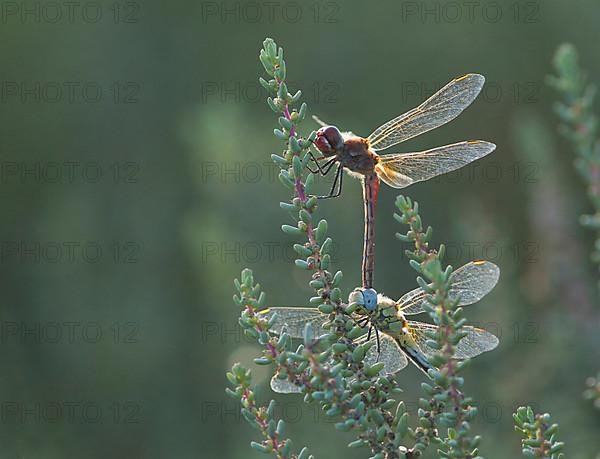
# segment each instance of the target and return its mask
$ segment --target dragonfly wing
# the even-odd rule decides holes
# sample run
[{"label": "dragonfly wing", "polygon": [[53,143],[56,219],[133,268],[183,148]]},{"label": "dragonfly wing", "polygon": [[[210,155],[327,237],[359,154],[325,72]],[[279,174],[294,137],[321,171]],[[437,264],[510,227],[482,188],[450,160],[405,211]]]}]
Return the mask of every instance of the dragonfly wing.
[{"label": "dragonfly wing", "polygon": [[[455,271],[452,276],[452,282],[449,294],[449,298],[460,298],[459,302],[459,306],[465,306],[478,302],[493,289],[499,279],[500,271],[497,265],[491,262],[482,260],[467,263]],[[423,305],[426,301],[427,294],[423,289],[417,288],[403,295],[398,302],[398,306],[401,312],[405,315],[412,315],[424,312]]]},{"label": "dragonfly wing", "polygon": [[417,288],[407,293],[400,298],[397,303],[400,311],[405,315],[412,315],[422,313],[424,312],[423,304],[427,301],[427,293],[421,288]]},{"label": "dragonfly wing", "polygon": [[289,394],[290,393],[300,393],[302,388],[298,386],[286,379],[278,379],[276,374],[271,379],[270,386],[273,391],[277,393]]},{"label": "dragonfly wing", "polygon": [[322,313],[317,308],[293,307],[273,307],[258,312],[268,320],[276,313],[276,318],[271,328],[274,333],[280,334],[284,326],[288,334],[293,338],[303,338],[305,328],[306,324],[310,324],[312,331],[312,336],[317,337],[321,336],[329,332],[323,326],[328,320],[328,316]]},{"label": "dragonfly wing", "polygon": [[318,116],[314,115],[312,115],[313,120],[322,127],[330,126],[329,125],[329,124],[320,119]]},{"label": "dragonfly wing", "polygon": [[[395,340],[391,337],[380,332],[380,352],[377,351],[377,345],[374,344],[367,353],[363,362],[366,365],[372,365],[378,362],[384,362],[384,367],[379,374],[390,375],[395,373],[408,366],[408,361],[405,355]],[[273,391],[279,393],[301,393],[301,388],[286,379],[280,379],[275,375],[271,378],[270,385]],[[367,340],[367,335],[363,335],[355,341],[358,344],[363,343]]]},{"label": "dragonfly wing", "polygon": [[395,340],[391,337],[379,331],[380,347],[380,352],[378,352],[377,345],[375,344],[370,348],[365,357],[364,362],[367,365],[372,365],[378,362],[383,362],[385,367],[381,370],[381,374],[385,374],[387,375],[394,374],[408,365],[408,360]]},{"label": "dragonfly wing", "polygon": [[435,148],[426,151],[413,153],[384,155],[380,157],[380,162],[376,164],[375,169],[381,179],[387,184],[395,188],[402,188],[414,183],[427,180],[439,175],[456,170],[492,152],[495,148],[495,144],[479,140],[470,140]]},{"label": "dragonfly wing", "polygon": [[452,298],[460,297],[460,306],[466,306],[477,302],[489,293],[494,288],[498,281],[500,274],[500,270],[498,266],[491,262],[483,260],[467,263],[453,273],[452,282],[449,293]]},{"label": "dragonfly wing", "polygon": [[[456,347],[455,351],[454,358],[459,359],[471,358],[496,348],[499,342],[498,338],[485,330],[469,326],[463,326],[463,331],[467,331],[467,335],[460,340]],[[408,326],[412,337],[425,355],[430,356],[434,354],[438,351],[426,344],[426,340],[433,339],[428,334],[437,334],[440,328],[435,325],[413,321],[408,321]]]},{"label": "dragonfly wing", "polygon": [[485,79],[481,74],[468,74],[453,80],[417,107],[389,121],[376,129],[368,138],[369,144],[375,151],[382,150],[436,128],[443,125],[455,118],[467,107],[472,103],[482,89]]},{"label": "dragonfly wing", "polygon": [[[312,115],[313,120],[322,127],[324,127],[331,126],[331,124],[325,122],[315,115]],[[344,141],[348,139],[348,138],[355,137],[354,133],[350,131],[341,132]]]},{"label": "dragonfly wing", "polygon": [[478,355],[484,352],[491,351],[497,347],[499,343],[499,339],[491,333],[485,330],[479,328],[468,326],[463,326],[463,330],[468,333],[465,337],[461,339],[456,348],[455,354],[455,358],[460,359],[470,358]]}]

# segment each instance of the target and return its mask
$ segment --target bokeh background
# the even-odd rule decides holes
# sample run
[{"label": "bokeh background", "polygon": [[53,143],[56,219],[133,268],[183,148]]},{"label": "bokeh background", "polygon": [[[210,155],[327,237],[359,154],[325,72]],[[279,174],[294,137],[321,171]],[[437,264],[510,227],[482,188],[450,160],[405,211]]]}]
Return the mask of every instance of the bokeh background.
[{"label": "bokeh background", "polygon": [[[488,458],[517,457],[520,439],[513,432],[511,414],[517,405],[528,403],[540,411],[550,411],[559,423],[569,458],[595,458],[599,451],[600,413],[581,397],[585,379],[600,369],[597,273],[588,256],[594,238],[578,226],[578,216],[591,209],[574,168],[572,148],[559,136],[551,105],[557,96],[545,84],[554,51],[564,41],[575,43],[592,80],[600,80],[597,44],[600,5],[590,0],[572,4],[558,0],[503,2],[356,2],[190,2],[176,1],[84,2],[73,7],[49,2],[3,2],[0,28],[1,78],[0,126],[1,286],[0,458],[131,458],[260,457],[248,445],[257,436],[224,393],[226,371],[235,360],[250,364],[258,349],[239,335],[232,281],[245,266],[253,269],[273,305],[305,305],[310,294],[306,273],[294,267],[291,240],[278,229],[290,220],[277,204],[289,198],[268,158],[283,148],[271,134],[276,122],[256,81],[262,70],[257,57],[263,39],[269,35],[285,48],[289,79],[303,91],[311,113],[361,135],[418,103],[455,76],[470,72],[484,73],[488,83],[479,99],[453,123],[404,144],[398,151],[412,151],[478,137],[498,144],[494,153],[463,172],[403,190],[420,203],[424,221],[434,227],[435,242],[448,244],[448,262],[457,267],[472,259],[489,258],[502,267],[501,281],[489,296],[468,310],[468,318],[502,337],[498,349],[474,360],[466,375],[466,390],[482,406],[473,428],[483,437],[481,451]],[[336,244],[335,269],[343,269],[346,292],[358,284],[363,225],[359,182],[346,178],[343,197],[320,205]],[[337,432],[314,407],[303,406],[300,396],[278,396],[278,414],[288,421],[288,435],[320,458],[361,458],[368,453],[345,448],[353,436]],[[397,191],[384,187],[380,194],[377,234],[376,288],[394,298],[417,286],[394,232],[402,230],[392,218]],[[422,375],[412,367],[400,374],[408,406],[417,399]],[[254,368],[262,401],[272,399],[266,369]],[[317,126],[306,121],[305,134]],[[329,181],[318,184],[326,192]]]}]

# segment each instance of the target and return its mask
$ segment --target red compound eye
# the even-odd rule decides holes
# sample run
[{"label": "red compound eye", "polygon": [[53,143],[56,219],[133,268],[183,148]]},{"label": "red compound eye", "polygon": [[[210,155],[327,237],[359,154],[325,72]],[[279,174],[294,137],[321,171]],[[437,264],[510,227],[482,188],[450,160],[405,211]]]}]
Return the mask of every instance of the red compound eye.
[{"label": "red compound eye", "polygon": [[316,134],[315,144],[318,149],[325,155],[332,155],[336,153],[343,145],[343,139],[341,134],[339,130],[334,126],[327,126],[319,129]]}]

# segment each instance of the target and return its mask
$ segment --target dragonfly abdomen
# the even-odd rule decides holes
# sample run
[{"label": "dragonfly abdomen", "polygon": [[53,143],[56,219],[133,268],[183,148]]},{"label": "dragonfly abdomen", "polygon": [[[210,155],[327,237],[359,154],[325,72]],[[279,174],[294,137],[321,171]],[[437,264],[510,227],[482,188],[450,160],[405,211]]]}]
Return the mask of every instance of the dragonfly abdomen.
[{"label": "dragonfly abdomen", "polygon": [[364,233],[362,267],[362,283],[364,288],[373,288],[374,272],[375,231],[375,220],[376,206],[379,188],[379,180],[376,174],[368,174],[363,179],[364,224]]},{"label": "dragonfly abdomen", "polygon": [[398,344],[402,350],[413,364],[423,371],[426,374],[428,374],[428,370],[436,368],[428,361],[425,355],[413,347],[403,344],[401,340],[395,338]]}]

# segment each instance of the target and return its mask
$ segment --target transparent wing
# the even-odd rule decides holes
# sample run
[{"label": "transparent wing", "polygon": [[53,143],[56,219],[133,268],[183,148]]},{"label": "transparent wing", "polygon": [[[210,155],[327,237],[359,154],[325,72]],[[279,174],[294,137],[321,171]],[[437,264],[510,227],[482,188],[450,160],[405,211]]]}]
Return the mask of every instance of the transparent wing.
[{"label": "transparent wing", "polygon": [[498,282],[500,274],[500,270],[498,266],[491,262],[483,260],[467,263],[453,273],[451,288],[449,294],[454,297],[460,297],[460,306],[469,305],[478,302],[492,290]]},{"label": "transparent wing", "polygon": [[[363,362],[367,365],[372,365],[378,362],[384,362],[384,367],[379,374],[390,375],[399,371],[408,365],[408,361],[405,355],[399,346],[393,338],[380,332],[379,334],[380,340],[380,352],[377,351],[377,345],[375,344],[370,348]],[[276,375],[271,378],[270,385],[273,391],[279,393],[300,393],[302,389],[285,379],[278,379]],[[363,335],[354,342],[359,343],[363,343],[367,340],[367,335]],[[375,340],[374,335],[370,339]]]},{"label": "transparent wing", "polygon": [[[490,351],[497,347],[499,341],[496,336],[482,329],[469,326],[463,326],[463,330],[469,333],[459,341],[455,351],[454,358],[461,359],[472,358],[484,352]],[[413,338],[424,354],[429,357],[438,352],[426,344],[426,340],[433,339],[426,334],[429,333],[438,334],[438,327],[434,325],[420,322],[408,321],[409,330]]]},{"label": "transparent wing", "polygon": [[287,393],[301,393],[301,388],[292,383],[288,379],[281,380],[283,379],[278,379],[276,375],[271,378],[270,385],[271,389],[277,393],[289,394]]},{"label": "transparent wing", "polygon": [[426,151],[413,153],[384,155],[380,157],[379,163],[375,165],[375,169],[381,179],[390,186],[396,188],[402,188],[417,182],[424,181],[439,175],[456,170],[492,152],[496,147],[494,143],[478,140],[470,140],[435,148]]},{"label": "transparent wing", "polygon": [[313,120],[322,127],[325,127],[330,125],[326,123],[325,122],[315,115],[312,115]]},{"label": "transparent wing", "polygon": [[[378,354],[377,345],[375,344],[370,348],[364,360],[365,365],[372,365],[378,362],[384,362],[384,367],[379,374],[385,374],[387,375],[394,374],[408,365],[408,361],[406,357],[399,346],[393,338],[379,331],[380,345],[380,351]],[[375,340],[374,335],[370,339]]]},{"label": "transparent wing", "polygon": [[[322,127],[326,127],[332,125],[330,124],[325,122],[315,115],[312,116],[312,117],[314,121]],[[344,141],[348,139],[348,138],[355,137],[355,134],[351,131],[342,131],[341,133],[344,140]]]},{"label": "transparent wing", "polygon": [[[312,328],[312,332],[314,336],[320,336],[329,332],[322,326],[329,319],[316,308],[296,307],[272,307],[258,312],[268,320],[275,314],[278,314],[271,328],[273,332],[280,334],[284,326],[288,334],[293,338],[303,338],[305,328],[306,324],[310,324]],[[286,379],[279,379],[276,375],[271,378],[270,385],[273,391],[279,393],[300,393],[301,389]]]},{"label": "transparent wing", "polygon": [[468,74],[453,80],[417,107],[389,121],[376,129],[368,138],[370,145],[375,151],[382,150],[436,128],[450,121],[456,117],[468,106],[472,103],[482,89],[485,79],[481,74]]},{"label": "transparent wing", "polygon": [[[465,306],[478,302],[493,289],[499,279],[500,271],[498,267],[493,263],[481,260],[468,263],[456,270],[453,274],[451,287],[449,293],[450,298],[455,298],[460,297],[459,306]],[[401,297],[397,304],[401,312],[405,315],[409,315],[418,314],[424,312],[423,305],[426,300],[426,293],[423,289],[419,288],[407,293]]]},{"label": "transparent wing", "polygon": [[259,314],[264,315],[268,321],[276,312],[277,316],[270,330],[279,335],[284,325],[288,334],[293,338],[302,338],[306,324],[311,324],[313,336],[318,337],[329,332],[323,328],[323,324],[328,321],[328,316],[322,313],[317,308],[293,307],[274,307],[259,311]]}]

